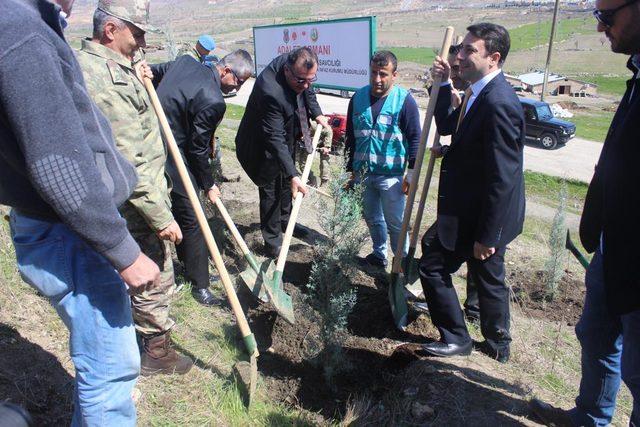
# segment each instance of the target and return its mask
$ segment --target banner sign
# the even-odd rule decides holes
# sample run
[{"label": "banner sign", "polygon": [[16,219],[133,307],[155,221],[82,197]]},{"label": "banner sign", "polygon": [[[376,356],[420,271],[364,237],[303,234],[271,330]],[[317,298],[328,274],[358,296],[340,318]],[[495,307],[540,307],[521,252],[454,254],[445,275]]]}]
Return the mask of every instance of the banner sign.
[{"label": "banner sign", "polygon": [[312,49],[318,55],[319,63],[317,75],[318,79],[314,86],[333,89],[354,90],[369,84],[369,65],[370,59],[376,47],[376,20],[374,16],[368,17],[299,23],[253,27],[256,76],[276,57],[282,54],[287,53],[299,47],[306,46]]}]

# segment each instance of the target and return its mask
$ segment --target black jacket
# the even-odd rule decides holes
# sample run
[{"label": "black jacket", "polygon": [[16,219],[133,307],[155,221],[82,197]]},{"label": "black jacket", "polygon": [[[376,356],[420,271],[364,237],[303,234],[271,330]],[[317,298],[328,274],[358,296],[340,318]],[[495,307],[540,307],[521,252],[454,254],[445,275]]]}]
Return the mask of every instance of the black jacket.
[{"label": "black jacket", "polygon": [[[286,178],[298,175],[293,158],[294,143],[299,127],[298,123],[296,94],[287,84],[284,71],[287,55],[285,54],[274,59],[258,76],[249,99],[236,136],[236,154],[243,168],[252,180],[258,185],[263,185],[282,173]],[[314,118],[322,114],[315,95],[310,89],[303,94],[309,118]]]},{"label": "black jacket", "polygon": [[490,247],[504,247],[522,231],[525,209],[523,166],[523,152],[525,137],[525,128],[523,110],[513,89],[500,73],[487,84],[475,100],[457,131],[455,131],[461,106],[450,112],[451,96],[451,86],[441,87],[434,114],[440,135],[453,134],[451,144],[442,161],[440,176],[437,217],[438,235],[443,246],[449,250],[469,251],[475,241]]},{"label": "black jacket", "polygon": [[[635,82],[635,92],[633,98],[629,101],[634,79],[627,81],[627,90],[612,121],[593,177],[588,190],[580,225],[580,235],[583,245],[589,252],[593,252],[599,244],[601,234],[603,238],[604,281],[608,308],[614,314],[622,314],[640,309],[640,275],[637,269],[640,264],[640,228],[638,221],[640,210],[640,168],[638,164],[640,157],[640,82]],[[629,60],[628,68],[637,73],[636,69]]]},{"label": "black jacket", "polygon": [[[190,56],[184,55],[171,62],[151,66],[154,76],[154,85],[169,123],[192,178],[197,186],[203,190],[209,189],[214,183],[209,162],[211,154],[211,140],[217,127],[223,118],[226,106],[220,87],[220,77],[217,69],[208,67],[198,62]],[[173,182],[174,190],[186,195],[173,160],[169,158],[167,164],[167,171]]]}]

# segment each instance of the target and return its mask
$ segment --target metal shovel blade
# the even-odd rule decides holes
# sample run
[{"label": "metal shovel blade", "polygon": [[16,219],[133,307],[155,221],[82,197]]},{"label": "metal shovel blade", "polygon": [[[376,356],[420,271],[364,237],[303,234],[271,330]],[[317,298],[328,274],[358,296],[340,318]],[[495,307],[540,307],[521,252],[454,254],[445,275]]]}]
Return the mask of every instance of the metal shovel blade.
[{"label": "metal shovel blade", "polygon": [[405,290],[404,288],[405,280],[402,273],[397,273],[391,272],[389,282],[388,295],[395,324],[397,328],[404,331],[407,325],[408,317],[408,307],[405,295]]},{"label": "metal shovel blade", "polygon": [[234,373],[241,386],[240,391],[243,396],[244,402],[247,408],[250,406],[252,401],[254,400],[257,382],[257,359],[254,355],[250,357],[250,362],[242,361],[237,362],[233,367]]},{"label": "metal shovel blade", "polygon": [[422,293],[422,290],[419,278],[419,260],[415,258],[415,247],[410,247],[407,255],[404,259],[402,265],[405,281],[405,285],[409,291],[417,297]]},{"label": "metal shovel blade", "polygon": [[269,297],[269,299],[280,316],[282,317],[291,324],[295,324],[295,316],[291,297],[284,290],[282,286],[282,272],[277,270],[274,262],[270,261],[268,265],[266,261],[261,266],[260,277],[261,275],[262,285]]},{"label": "metal shovel blade", "polygon": [[264,285],[263,275],[261,273],[263,267],[267,273],[265,277],[272,277],[273,273],[275,270],[275,266],[272,261],[267,260],[259,264],[257,262],[254,257],[246,269],[239,273],[239,275],[243,283],[247,286],[254,296],[263,302],[269,302],[270,299]]}]

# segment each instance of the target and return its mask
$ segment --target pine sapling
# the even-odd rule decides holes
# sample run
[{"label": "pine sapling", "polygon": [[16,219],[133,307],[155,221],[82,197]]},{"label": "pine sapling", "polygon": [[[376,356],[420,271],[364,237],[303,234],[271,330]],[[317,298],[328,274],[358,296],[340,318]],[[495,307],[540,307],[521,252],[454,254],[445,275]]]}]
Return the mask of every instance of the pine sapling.
[{"label": "pine sapling", "polygon": [[362,221],[362,185],[356,185],[348,190],[344,188],[349,176],[343,172],[341,165],[333,165],[332,174],[328,187],[331,198],[319,198],[318,222],[328,238],[315,246],[315,254],[309,282],[307,286],[308,293],[307,300],[314,309],[318,318],[314,319],[320,326],[320,344],[322,351],[320,357],[326,381],[331,386],[336,374],[345,367],[344,358],[342,351],[347,325],[347,319],[356,302],[356,292],[352,282],[357,270],[357,256],[367,237],[367,233]]}]

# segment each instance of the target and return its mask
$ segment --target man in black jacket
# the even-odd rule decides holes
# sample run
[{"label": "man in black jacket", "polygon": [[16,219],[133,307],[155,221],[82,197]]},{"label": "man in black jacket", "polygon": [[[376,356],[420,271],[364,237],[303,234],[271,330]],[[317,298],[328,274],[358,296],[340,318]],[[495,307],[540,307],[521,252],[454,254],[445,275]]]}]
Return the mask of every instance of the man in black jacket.
[{"label": "man in black jacket", "polygon": [[[327,119],[323,116],[314,93],[308,88],[317,79],[318,56],[310,49],[302,47],[274,59],[261,73],[257,79],[250,97],[236,137],[236,152],[241,165],[249,176],[259,188],[261,229],[267,254],[274,257],[278,255],[282,242],[282,233],[288,222],[292,204],[290,199],[300,190],[304,195],[308,191],[301,181],[295,166],[294,155],[296,136],[302,134],[310,147],[310,139],[308,117],[312,118],[322,125],[328,127]],[[299,228],[293,235],[301,236],[303,232]]]},{"label": "man in black jacket", "polygon": [[[190,56],[184,55],[172,62],[150,66],[153,73],[153,82],[179,148],[195,188],[203,190],[212,204],[220,194],[219,188],[215,184],[209,162],[212,155],[211,146],[216,128],[222,120],[226,109],[223,93],[227,93],[240,88],[253,72],[253,62],[249,53],[243,50],[238,50],[229,54],[214,66],[210,67],[202,64]],[[192,284],[192,293],[198,302],[208,306],[219,302],[209,291],[208,250],[194,211],[188,198],[187,192],[182,183],[173,159],[169,158],[167,165],[167,171],[173,182],[171,197],[173,214],[183,233],[183,241],[176,248],[179,259],[185,265],[185,275]]]},{"label": "man in black jacket", "polygon": [[[437,221],[423,236],[420,276],[433,322],[441,334],[441,341],[423,345],[423,351],[432,356],[451,356],[471,353],[472,344],[450,275],[466,262],[479,291],[481,330],[486,340],[480,349],[503,363],[508,360],[511,337],[509,331],[509,291],[504,282],[504,256],[507,244],[522,231],[525,207],[523,169],[523,150],[525,137],[523,112],[516,95],[500,70],[509,51],[510,41],[508,32],[500,25],[483,23],[470,26],[458,56],[461,78],[471,83],[464,104],[451,112],[451,85],[447,83],[442,87],[436,105],[435,116],[439,133],[445,135],[452,134],[451,145],[435,149],[435,154],[444,156],[441,166],[437,214]],[[450,73],[449,63],[440,58],[435,59],[433,74],[442,76],[442,81],[447,81]],[[465,115],[458,124],[461,110]]]},{"label": "man in black jacket", "polygon": [[613,52],[630,55],[628,66],[634,75],[627,83],[627,88],[612,122],[587,193],[580,225],[580,234],[583,245],[590,252],[595,252],[586,274],[586,294],[583,312],[575,330],[582,349],[582,376],[575,408],[569,411],[558,409],[537,400],[531,402],[532,411],[546,423],[560,426],[571,425],[610,425],[616,405],[616,397],[622,378],[633,396],[633,410],[629,425],[640,426],[640,276],[637,269],[640,264],[640,229],[637,224],[640,207],[640,192],[637,187],[640,182],[640,169],[637,164],[640,157],[640,24],[640,2],[632,0],[596,0],[594,15],[598,21],[597,30],[606,34]]}]

